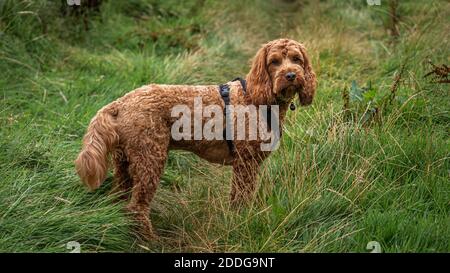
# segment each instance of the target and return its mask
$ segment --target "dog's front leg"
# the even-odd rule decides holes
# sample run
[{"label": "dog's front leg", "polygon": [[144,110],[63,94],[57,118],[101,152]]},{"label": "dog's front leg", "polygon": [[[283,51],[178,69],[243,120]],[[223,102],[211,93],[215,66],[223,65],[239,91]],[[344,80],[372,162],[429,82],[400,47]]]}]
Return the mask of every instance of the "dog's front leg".
[{"label": "dog's front leg", "polygon": [[231,188],[230,200],[233,207],[238,207],[244,204],[249,202],[253,197],[256,188],[257,180],[257,176],[259,169],[260,165],[260,161],[255,158],[251,157],[237,157],[233,162],[233,176]]}]

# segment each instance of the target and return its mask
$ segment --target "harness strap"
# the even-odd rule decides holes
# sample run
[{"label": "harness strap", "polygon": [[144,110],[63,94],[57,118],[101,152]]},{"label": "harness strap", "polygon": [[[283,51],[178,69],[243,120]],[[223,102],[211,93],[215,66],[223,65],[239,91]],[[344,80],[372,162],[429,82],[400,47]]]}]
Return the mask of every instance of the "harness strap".
[{"label": "harness strap", "polygon": [[243,88],[244,95],[246,95],[246,89],[247,91],[246,84],[246,80],[245,80],[240,77],[238,77],[234,79],[233,78],[232,82],[237,81],[237,80],[240,81],[241,84]]},{"label": "harness strap", "polygon": [[[232,140],[231,139],[227,139],[227,132],[231,132],[231,123],[229,111],[230,99],[230,89],[228,84],[220,84],[219,87],[219,91],[225,105],[225,109],[224,114],[226,121],[226,126],[223,132],[223,136],[227,143],[230,153],[234,153],[234,145]],[[269,131],[273,128],[271,128],[271,124],[272,114],[271,105],[267,105],[267,115],[266,120]],[[239,80],[243,88],[243,92],[245,96],[246,94],[246,82],[243,78],[238,77],[234,79],[231,82]]]},{"label": "harness strap", "polygon": [[224,102],[225,106],[224,116],[226,121],[226,126],[224,130],[223,131],[223,137],[227,142],[228,147],[231,153],[234,151],[234,147],[233,143],[231,139],[227,139],[227,132],[230,132],[231,128],[231,122],[229,113],[230,95],[230,90],[228,84],[222,84],[220,85],[219,86],[219,91],[222,98]]},{"label": "harness strap", "polygon": [[[225,106],[224,116],[226,121],[226,126],[223,132],[223,136],[227,143],[230,153],[234,153],[234,145],[232,140],[231,139],[227,139],[227,132],[231,132],[231,123],[229,110],[230,100],[230,88],[228,84],[220,84],[219,87],[219,91],[222,98],[224,102]],[[235,81],[239,80],[243,88],[243,92],[245,96],[246,94],[246,81],[239,77],[231,81]]]}]

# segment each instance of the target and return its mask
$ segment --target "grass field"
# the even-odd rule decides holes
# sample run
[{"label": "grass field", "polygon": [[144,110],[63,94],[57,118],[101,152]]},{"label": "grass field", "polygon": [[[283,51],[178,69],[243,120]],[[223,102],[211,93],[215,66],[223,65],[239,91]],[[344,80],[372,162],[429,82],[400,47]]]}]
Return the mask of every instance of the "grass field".
[{"label": "grass field", "polygon": [[[217,1],[207,0],[169,1],[155,0],[103,1],[99,11],[87,13],[87,30],[81,16],[61,15],[61,1],[0,0],[0,252],[69,252],[65,245],[70,241],[80,242],[82,252],[223,252],[368,252],[366,246],[369,241],[379,241],[383,252],[450,252],[450,101],[449,84],[432,82],[425,74],[432,69],[428,61],[438,65],[450,63],[450,2],[443,0],[419,1],[400,0],[397,10],[399,22],[394,24],[388,1],[382,1],[381,6],[370,6],[364,1],[291,1],[273,0]],[[148,83],[219,84],[247,73],[250,59],[262,43],[280,37],[288,37],[303,42],[309,50],[319,81],[317,96],[312,106],[289,113],[281,146],[266,162],[261,170],[257,198],[241,212],[230,209],[228,201],[231,168],[210,164],[189,153],[171,152],[165,173],[152,206],[151,218],[159,239],[147,244],[138,243],[131,232],[133,224],[123,211],[125,205],[110,195],[111,175],[98,191],[89,194],[75,174],[73,162],[81,147],[81,139],[91,118],[101,107],[131,90]]]}]

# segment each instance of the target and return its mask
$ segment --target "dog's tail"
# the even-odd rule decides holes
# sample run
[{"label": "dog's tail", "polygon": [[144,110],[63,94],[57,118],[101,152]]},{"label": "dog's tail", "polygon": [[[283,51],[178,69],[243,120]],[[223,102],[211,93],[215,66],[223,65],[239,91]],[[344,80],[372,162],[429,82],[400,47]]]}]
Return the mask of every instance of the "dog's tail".
[{"label": "dog's tail", "polygon": [[105,179],[107,173],[109,162],[109,154],[112,152],[119,141],[119,136],[117,132],[117,127],[116,118],[118,111],[117,106],[113,103],[102,108],[91,121],[83,140],[83,148],[75,161],[76,170],[81,179],[90,190],[94,190],[98,188]]}]

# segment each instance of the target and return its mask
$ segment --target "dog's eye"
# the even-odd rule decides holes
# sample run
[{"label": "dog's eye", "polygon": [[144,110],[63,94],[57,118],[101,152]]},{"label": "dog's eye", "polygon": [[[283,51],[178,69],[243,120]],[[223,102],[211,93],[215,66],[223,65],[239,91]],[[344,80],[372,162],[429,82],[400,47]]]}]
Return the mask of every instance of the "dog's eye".
[{"label": "dog's eye", "polygon": [[279,65],[280,63],[281,62],[277,59],[273,59],[271,62],[272,65]]},{"label": "dog's eye", "polygon": [[302,60],[299,56],[295,56],[294,58],[293,56],[293,61],[297,63],[301,63],[302,61]]}]

